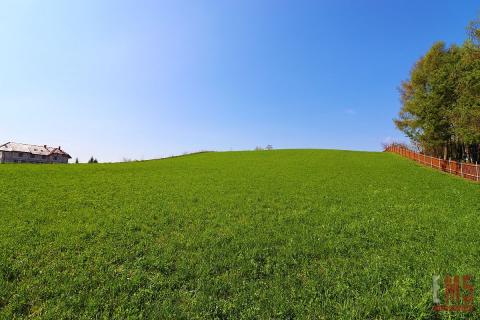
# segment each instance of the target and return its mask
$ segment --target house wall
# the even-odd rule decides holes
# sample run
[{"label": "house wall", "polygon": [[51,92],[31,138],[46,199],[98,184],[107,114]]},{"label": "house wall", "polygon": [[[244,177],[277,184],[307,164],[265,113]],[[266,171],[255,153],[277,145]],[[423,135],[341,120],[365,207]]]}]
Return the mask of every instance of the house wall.
[{"label": "house wall", "polygon": [[49,161],[51,163],[64,163],[62,164],[68,163],[68,157],[58,155],[56,161],[54,156],[50,156]]},{"label": "house wall", "polygon": [[35,155],[28,153],[12,152],[7,152],[6,161],[6,162],[15,163],[45,163],[49,160],[47,156],[44,160],[41,155]]},{"label": "house wall", "polygon": [[68,163],[68,158],[63,156],[58,155],[56,161],[54,156],[46,156],[44,157],[40,155],[34,155],[29,153],[9,152],[0,152],[2,154],[0,163]]},{"label": "house wall", "polygon": [[12,162],[12,157],[11,152],[5,151],[3,151],[2,154],[2,163],[7,163]]}]

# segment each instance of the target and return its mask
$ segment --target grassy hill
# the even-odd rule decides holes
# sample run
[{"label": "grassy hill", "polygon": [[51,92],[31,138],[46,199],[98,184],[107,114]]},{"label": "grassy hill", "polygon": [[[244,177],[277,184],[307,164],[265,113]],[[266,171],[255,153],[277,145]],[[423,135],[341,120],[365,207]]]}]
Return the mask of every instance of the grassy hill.
[{"label": "grassy hill", "polygon": [[162,160],[133,163],[88,165],[0,165],[0,317],[85,318],[141,317],[170,318],[359,318],[430,318],[432,274],[480,274],[480,186],[418,165],[394,154],[319,150],[281,150],[275,151],[209,153]]}]

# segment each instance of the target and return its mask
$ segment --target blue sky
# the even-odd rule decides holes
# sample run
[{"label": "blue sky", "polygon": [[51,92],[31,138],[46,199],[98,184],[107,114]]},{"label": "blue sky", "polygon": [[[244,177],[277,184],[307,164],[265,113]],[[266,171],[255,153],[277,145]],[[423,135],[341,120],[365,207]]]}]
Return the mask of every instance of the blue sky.
[{"label": "blue sky", "polygon": [[101,161],[118,161],[125,158],[145,159],[201,150],[241,150],[271,144],[276,148],[328,148],[362,150],[379,150],[385,139],[403,139],[392,123],[400,107],[397,88],[401,80],[406,78],[414,62],[437,40],[460,43],[464,41],[466,24],[480,13],[479,1],[260,1],[256,0],[228,1],[97,1],[4,0],[0,4],[0,107],[1,113],[0,140],[61,146],[83,162],[93,155]]}]

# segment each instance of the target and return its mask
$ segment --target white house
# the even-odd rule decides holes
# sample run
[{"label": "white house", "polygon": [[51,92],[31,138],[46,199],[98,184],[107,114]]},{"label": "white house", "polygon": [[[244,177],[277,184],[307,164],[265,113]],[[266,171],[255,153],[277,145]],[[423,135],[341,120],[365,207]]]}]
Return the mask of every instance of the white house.
[{"label": "white house", "polygon": [[41,146],[10,142],[0,145],[0,163],[67,163],[71,156],[59,147],[57,148],[49,147],[45,145]]}]

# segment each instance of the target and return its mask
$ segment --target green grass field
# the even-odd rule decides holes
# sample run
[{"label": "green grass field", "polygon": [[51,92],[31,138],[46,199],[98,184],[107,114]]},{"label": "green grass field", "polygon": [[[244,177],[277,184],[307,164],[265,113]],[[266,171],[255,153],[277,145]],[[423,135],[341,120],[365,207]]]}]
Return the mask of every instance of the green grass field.
[{"label": "green grass field", "polygon": [[[0,165],[0,318],[33,317],[52,319],[71,318],[247,318],[404,319],[432,318],[432,275],[459,274],[480,275],[480,185],[420,166],[395,154],[320,150],[281,150],[275,151],[209,153],[152,161],[117,164],[80,165]],[[441,319],[456,314],[440,313]],[[479,311],[465,317],[479,317]]]}]

